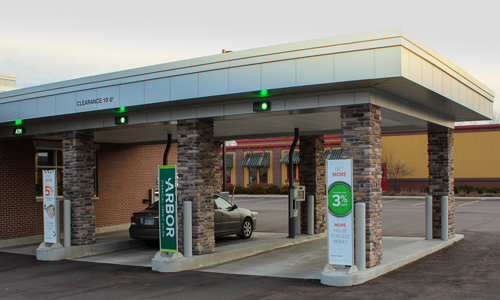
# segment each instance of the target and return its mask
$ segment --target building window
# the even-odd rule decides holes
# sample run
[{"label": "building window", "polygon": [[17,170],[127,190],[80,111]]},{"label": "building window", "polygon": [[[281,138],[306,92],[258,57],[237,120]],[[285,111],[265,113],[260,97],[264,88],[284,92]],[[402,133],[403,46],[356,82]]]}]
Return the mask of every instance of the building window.
[{"label": "building window", "polygon": [[257,168],[255,167],[249,167],[249,183],[251,184],[256,183],[258,182],[257,178]]},{"label": "building window", "polygon": [[226,178],[226,184],[231,184],[232,180],[231,182],[231,168],[227,167],[226,170],[226,174],[225,172]]},{"label": "building window", "polygon": [[56,169],[57,196],[63,196],[62,179],[62,173],[63,167],[62,162],[62,150],[53,150],[37,149],[35,156],[35,175],[36,197],[43,197],[43,170]]},{"label": "building window", "polygon": [[259,183],[268,183],[268,168],[266,167],[260,167],[259,170]]}]

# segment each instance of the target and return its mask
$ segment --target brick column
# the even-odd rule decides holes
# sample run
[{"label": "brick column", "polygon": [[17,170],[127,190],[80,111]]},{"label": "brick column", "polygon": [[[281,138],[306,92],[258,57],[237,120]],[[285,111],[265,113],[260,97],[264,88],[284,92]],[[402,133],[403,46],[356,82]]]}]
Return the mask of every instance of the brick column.
[{"label": "brick column", "polygon": [[214,252],[215,248],[214,227],[214,205],[213,196],[214,192],[213,155],[213,146],[214,142],[213,131],[213,121],[207,120],[192,119],[178,121],[177,129],[178,151],[178,157],[177,161],[178,167],[178,208],[179,250],[184,253],[183,244],[183,201],[192,201],[192,235],[193,255],[199,255]]},{"label": "brick column", "polygon": [[63,133],[62,149],[63,153],[63,198],[66,200],[71,200],[71,235],[72,245],[85,245],[96,243],[95,232],[94,184],[94,158],[95,152],[93,143],[94,141],[93,131],[89,130],[83,131],[72,131]]},{"label": "brick column", "polygon": [[212,153],[213,151],[213,161],[214,183],[214,193],[220,195],[220,194],[222,190],[222,172],[223,174],[222,166],[221,145],[221,141],[217,141],[213,143]]},{"label": "brick column", "polygon": [[448,235],[450,239],[455,236],[455,206],[454,183],[454,151],[453,147],[454,143],[453,129],[448,128],[435,125],[430,125],[428,129],[428,143],[429,193],[433,199],[433,238],[441,238],[441,196],[448,196]]},{"label": "brick column", "polygon": [[372,267],[381,263],[382,257],[382,201],[381,180],[382,176],[381,165],[381,154],[382,150],[381,141],[381,112],[380,108],[371,104],[344,106],[341,109],[341,125],[342,159],[353,158],[353,184],[354,202],[364,202],[366,205],[366,267]]},{"label": "brick column", "polygon": [[[299,151],[300,155],[299,170],[300,185],[305,185],[306,195],[314,195],[314,232],[315,234],[324,232],[326,230],[325,219],[325,197],[326,193],[324,149],[324,136],[301,136],[300,139]],[[301,204],[301,232],[307,233],[307,200]]]}]

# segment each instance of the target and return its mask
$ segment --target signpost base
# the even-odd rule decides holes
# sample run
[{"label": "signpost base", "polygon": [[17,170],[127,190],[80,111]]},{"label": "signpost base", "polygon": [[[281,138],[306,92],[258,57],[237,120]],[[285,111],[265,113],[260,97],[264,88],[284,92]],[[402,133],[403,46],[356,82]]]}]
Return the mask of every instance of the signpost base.
[{"label": "signpost base", "polygon": [[175,259],[179,259],[185,257],[181,254],[183,253],[177,252],[174,253],[170,252],[165,252],[159,251],[155,254],[154,258],[169,258],[173,260]]},{"label": "signpost base", "polygon": [[349,272],[348,274],[352,274],[358,272],[358,269],[356,265],[354,265],[350,267]]},{"label": "signpost base", "polygon": [[330,264],[326,264],[323,272],[326,273],[331,273],[335,271],[334,265]]}]

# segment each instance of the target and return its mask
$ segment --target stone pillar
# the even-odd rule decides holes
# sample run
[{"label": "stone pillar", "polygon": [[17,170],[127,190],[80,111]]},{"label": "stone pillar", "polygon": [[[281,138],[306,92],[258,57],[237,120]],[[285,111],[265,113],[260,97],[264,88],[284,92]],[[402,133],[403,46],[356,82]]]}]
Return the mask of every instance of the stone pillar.
[{"label": "stone pillar", "polygon": [[[299,151],[300,155],[299,170],[300,185],[305,185],[306,195],[313,195],[315,199],[314,202],[314,232],[315,234],[324,232],[326,230],[325,219],[325,199],[326,191],[324,149],[324,136],[301,136],[300,139]],[[307,201],[301,203],[301,233],[307,233]]]},{"label": "stone pillar", "polygon": [[441,238],[441,196],[448,196],[448,234],[449,238],[454,237],[455,231],[455,205],[454,182],[454,142],[453,129],[444,127],[437,125],[429,125],[428,132],[429,188],[429,195],[431,195],[433,200],[433,238]]},{"label": "stone pillar", "polygon": [[95,156],[93,131],[88,130],[82,131],[72,131],[63,133],[62,149],[63,153],[63,199],[71,201],[71,245],[86,245],[96,243],[95,230],[94,184],[94,154]]},{"label": "stone pillar", "polygon": [[222,190],[222,185],[223,181],[222,176],[223,172],[222,167],[221,144],[221,141],[217,141],[213,143],[212,153],[213,151],[213,161],[214,183],[214,193],[220,195],[220,194]]},{"label": "stone pillar", "polygon": [[381,263],[382,257],[382,199],[381,180],[382,176],[381,165],[381,154],[382,150],[381,141],[381,112],[380,108],[371,104],[344,106],[341,109],[341,123],[342,159],[353,158],[353,183],[354,203],[361,202],[366,203],[366,267],[373,267]]},{"label": "stone pillar", "polygon": [[177,129],[178,151],[178,158],[177,162],[178,168],[178,206],[179,218],[178,222],[179,236],[179,248],[180,252],[184,252],[183,245],[183,201],[192,201],[192,219],[193,223],[192,228],[192,243],[193,247],[192,252],[195,255],[210,253],[215,251],[214,224],[214,202],[213,197],[214,193],[213,154],[214,137],[213,136],[213,120],[190,119],[178,121]]}]

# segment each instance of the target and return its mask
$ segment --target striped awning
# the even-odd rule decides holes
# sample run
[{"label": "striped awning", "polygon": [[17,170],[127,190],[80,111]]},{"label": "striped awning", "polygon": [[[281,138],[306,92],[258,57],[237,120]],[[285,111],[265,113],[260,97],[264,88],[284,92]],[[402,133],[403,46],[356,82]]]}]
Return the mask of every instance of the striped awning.
[{"label": "striped awning", "polygon": [[[289,153],[287,150],[285,153],[284,151],[282,158],[281,156],[280,164],[288,164],[289,162]],[[293,163],[293,164],[297,164],[300,162],[299,151],[294,151],[292,159]]]},{"label": "striped awning", "polygon": [[330,150],[326,150],[325,153],[325,160],[334,160],[341,159],[341,155],[342,153],[341,149],[332,149]]},{"label": "striped awning", "polygon": [[[233,154],[230,154],[226,153],[226,167],[231,168],[235,167],[234,166],[233,161]],[[222,166],[222,162],[223,164],[222,159],[222,153],[221,156],[221,168]]]},{"label": "striped awning", "polygon": [[270,153],[268,152],[264,152],[260,153],[247,153],[244,158],[242,163],[242,167],[269,167],[271,166],[270,157]]},{"label": "striped awning", "polygon": [[[341,149],[333,149],[329,150],[325,150],[325,160],[332,160],[341,159]],[[298,164],[300,161],[299,151],[294,151],[293,158],[292,157],[293,163],[294,164]],[[285,152],[281,158],[280,163],[281,164],[287,164],[290,162],[288,161],[289,153]]]}]

